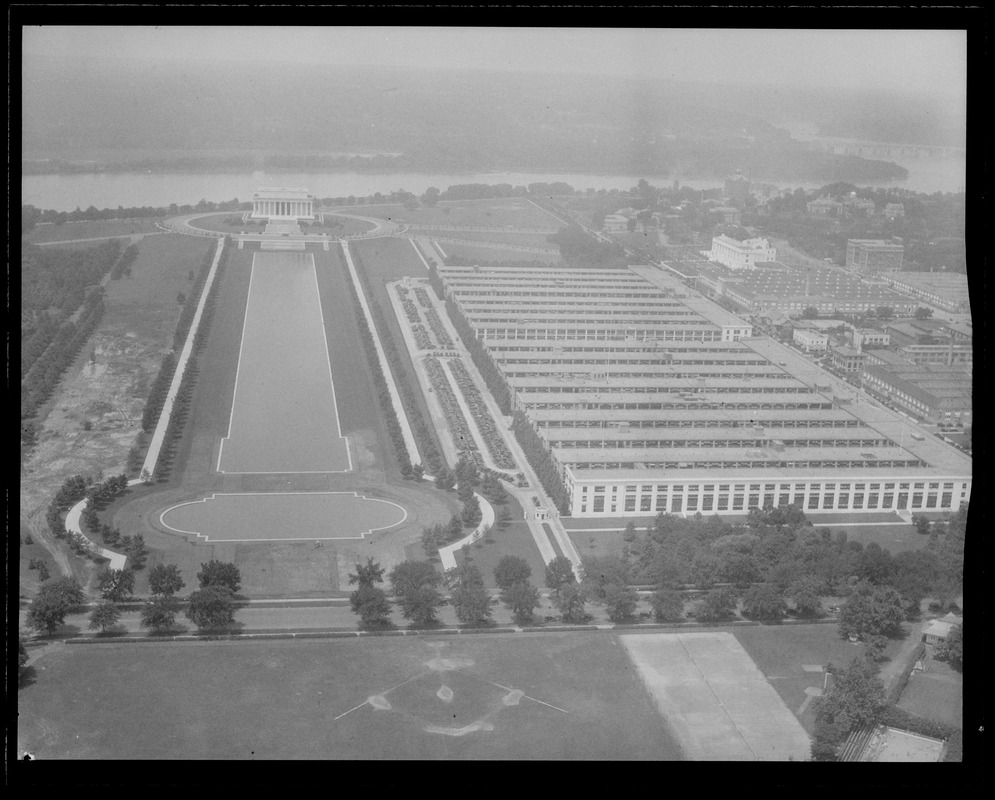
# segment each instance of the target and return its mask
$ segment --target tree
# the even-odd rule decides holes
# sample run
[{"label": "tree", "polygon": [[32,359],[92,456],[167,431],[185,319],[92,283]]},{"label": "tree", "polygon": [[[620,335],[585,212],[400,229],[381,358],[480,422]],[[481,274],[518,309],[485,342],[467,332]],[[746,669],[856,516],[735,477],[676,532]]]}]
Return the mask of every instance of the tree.
[{"label": "tree", "polygon": [[358,584],[358,588],[371,587],[383,582],[384,568],[370,556],[366,565],[355,564],[356,572],[349,575],[349,585]]},{"label": "tree", "polygon": [[888,641],[887,637],[879,635],[870,635],[866,642],[865,657],[869,664],[873,664],[881,659],[886,648]]},{"label": "tree", "polygon": [[182,578],[177,565],[156,564],[149,573],[149,586],[154,595],[172,596],[186,586]]},{"label": "tree", "polygon": [[576,579],[573,569],[572,562],[564,556],[558,556],[551,561],[546,565],[545,580],[546,586],[555,593],[559,592],[563,586],[575,583]]},{"label": "tree", "polygon": [[685,617],[683,597],[679,591],[669,588],[661,587],[650,596],[650,603],[655,619],[660,622],[666,621],[670,622],[683,621]]},{"label": "tree", "polygon": [[516,584],[527,582],[531,576],[531,568],[525,560],[517,556],[507,555],[501,558],[494,570],[495,582],[500,589],[505,590]]},{"label": "tree", "polygon": [[820,588],[818,579],[807,575],[793,583],[789,590],[789,595],[798,614],[803,617],[813,617],[821,615],[822,611]]},{"label": "tree", "polygon": [[106,600],[96,606],[89,616],[89,628],[94,630],[99,628],[103,634],[107,628],[116,624],[120,618],[121,614],[120,610],[112,600]]},{"label": "tree", "polygon": [[208,584],[190,595],[186,615],[200,630],[216,630],[230,627],[234,622],[235,604],[234,593],[226,584]]},{"label": "tree", "polygon": [[617,555],[606,555],[604,556],[591,556],[583,559],[583,583],[588,596],[603,602],[606,598],[607,587],[612,586],[626,586],[629,581],[629,568],[627,563]]},{"label": "tree", "polygon": [[523,581],[510,585],[504,589],[501,596],[502,600],[512,613],[515,622],[519,625],[525,625],[531,623],[534,618],[534,611],[541,606],[541,596],[538,588],[527,581]]},{"label": "tree", "polygon": [[882,320],[888,320],[894,318],[894,309],[890,306],[879,306],[876,310],[877,317]]},{"label": "tree", "polygon": [[819,316],[819,312],[817,308],[813,306],[807,306],[803,311],[801,316],[805,319],[817,319]]},{"label": "tree", "polygon": [[744,615],[752,619],[770,621],[775,621],[783,618],[787,609],[787,605],[780,591],[774,586],[768,583],[752,586],[743,597]]},{"label": "tree", "polygon": [[912,522],[918,534],[925,536],[930,535],[931,524],[929,518],[923,514],[912,514]]},{"label": "tree", "polygon": [[71,590],[64,587],[57,586],[56,583],[43,585],[29,607],[27,615],[27,621],[29,625],[40,632],[44,631],[51,635],[62,626],[67,615],[81,604],[83,599],[81,589],[79,589],[79,597],[77,601]]},{"label": "tree", "polygon": [[135,577],[134,572],[127,570],[120,570],[111,569],[102,571],[99,582],[99,588],[101,597],[114,603],[125,601],[132,597],[135,584]]},{"label": "tree", "polygon": [[873,635],[896,636],[901,632],[901,624],[905,617],[905,609],[901,595],[892,587],[873,587],[869,584],[865,583],[859,585],[840,610],[839,621],[839,633],[844,638],[855,637],[864,640]]},{"label": "tree", "polygon": [[464,503],[461,515],[461,521],[465,527],[475,528],[480,522],[482,518],[482,513],[480,504],[476,495],[471,493]]},{"label": "tree", "polygon": [[953,627],[948,634],[946,638],[936,649],[936,657],[940,659],[949,661],[951,666],[958,671],[962,671],[963,667],[963,622]]},{"label": "tree", "polygon": [[437,205],[441,193],[439,189],[435,187],[428,187],[422,196],[421,199],[424,205],[429,207],[433,207]]},{"label": "tree", "polygon": [[932,308],[926,307],[920,307],[915,310],[914,315],[914,319],[919,320],[924,320],[931,319],[933,315],[933,311]]},{"label": "tree", "polygon": [[715,621],[725,619],[735,614],[735,593],[727,587],[711,589],[700,601],[695,604],[691,612],[692,616],[700,621]]},{"label": "tree", "polygon": [[232,594],[237,593],[240,587],[240,572],[235,564],[216,560],[210,560],[202,565],[202,569],[196,574],[201,590],[210,586],[220,586],[228,588]]},{"label": "tree", "polygon": [[612,622],[622,623],[634,620],[638,599],[636,591],[627,585],[609,584],[604,589],[604,601],[607,615]]},{"label": "tree", "polygon": [[389,577],[394,595],[397,599],[403,616],[419,626],[427,627],[437,623],[437,609],[445,602],[437,587],[443,579],[429,562],[408,560],[400,563],[392,570]]},{"label": "tree", "polygon": [[366,629],[376,629],[390,626],[391,604],[384,590],[377,586],[361,584],[350,596],[350,605],[353,612],[359,614],[361,621],[361,626]]},{"label": "tree", "polygon": [[470,625],[481,625],[487,623],[490,619],[494,602],[485,588],[481,571],[475,566],[464,561],[463,565],[447,571],[446,577],[450,587],[452,604],[459,622]]},{"label": "tree", "polygon": [[144,541],[144,537],[139,532],[131,536],[123,537],[122,541],[125,545],[126,552],[131,562],[131,570],[137,570],[143,568],[148,551]]},{"label": "tree", "polygon": [[150,629],[152,633],[159,633],[171,629],[175,623],[175,618],[180,606],[179,601],[175,598],[168,594],[162,594],[152,598],[143,605],[140,622],[141,627]]},{"label": "tree", "polygon": [[554,602],[562,617],[563,621],[570,623],[581,623],[589,619],[585,608],[586,598],[583,589],[576,583],[563,583],[554,597]]},{"label": "tree", "polygon": [[873,668],[861,659],[855,658],[847,668],[836,674],[832,665],[827,665],[827,671],[834,672],[834,679],[828,694],[819,700],[816,709],[816,720],[825,723],[837,725],[844,735],[851,730],[865,726],[874,721],[886,702],[883,684],[875,675]]}]

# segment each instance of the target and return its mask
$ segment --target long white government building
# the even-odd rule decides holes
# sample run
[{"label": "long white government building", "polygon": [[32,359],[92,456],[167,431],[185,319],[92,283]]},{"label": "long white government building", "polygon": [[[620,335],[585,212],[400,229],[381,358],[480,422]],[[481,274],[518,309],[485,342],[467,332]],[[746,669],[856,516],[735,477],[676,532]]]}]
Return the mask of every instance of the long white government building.
[{"label": "long white government building", "polygon": [[256,219],[304,219],[311,220],[315,219],[315,196],[309,193],[307,189],[299,188],[264,188],[260,187],[253,195],[253,207],[251,218]]},{"label": "long white government building", "polygon": [[446,291],[501,369],[515,401],[548,447],[569,492],[571,513],[579,517],[644,516],[663,512],[743,515],[749,508],[792,503],[808,512],[921,511],[955,509],[971,497],[972,459],[767,336],[754,336],[750,324],[696,293],[662,268],[641,265],[624,270],[445,267],[438,270]]}]

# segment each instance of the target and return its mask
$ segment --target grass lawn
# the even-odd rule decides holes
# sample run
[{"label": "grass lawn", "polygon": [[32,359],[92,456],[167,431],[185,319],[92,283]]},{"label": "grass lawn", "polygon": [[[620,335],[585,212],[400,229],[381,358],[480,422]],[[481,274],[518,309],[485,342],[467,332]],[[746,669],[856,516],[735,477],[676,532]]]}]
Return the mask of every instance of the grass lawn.
[{"label": "grass lawn", "polygon": [[611,633],[546,634],[334,640],[76,645],[39,655],[34,682],[19,690],[18,748],[42,759],[571,759],[675,760],[679,750],[625,654]]},{"label": "grass lawn", "polygon": [[498,249],[445,243],[440,245],[447,255],[463,259],[469,264],[476,263],[511,261],[533,262],[539,265],[553,265],[561,263],[562,259],[558,256],[507,249]]},{"label": "grass lawn", "polygon": [[447,238],[522,246],[549,249],[555,249],[556,246],[548,242],[545,234],[502,232],[487,232],[471,230],[447,231],[430,231],[427,235]]},{"label": "grass lawn", "polygon": [[[840,638],[837,625],[833,623],[824,624],[741,627],[732,631],[785,703],[796,715],[806,698],[805,688],[822,688],[824,675],[820,672],[804,671],[803,666],[824,666],[830,662],[839,667],[846,667],[854,657],[863,657],[864,646]],[[814,722],[813,702],[808,704],[799,719],[810,733]],[[890,641],[884,655],[889,658],[901,649],[904,642],[899,639]]]},{"label": "grass lawn", "polygon": [[49,224],[37,225],[24,237],[31,243],[63,241],[101,237],[120,236],[132,234],[154,232],[158,230],[155,225],[156,220],[151,218],[139,219],[73,222],[62,224]]},{"label": "grass lawn", "polygon": [[415,224],[478,227],[511,227],[553,229],[563,227],[559,221],[531,203],[521,198],[501,198],[488,200],[451,202],[445,201],[434,207],[420,207],[414,210],[405,209],[402,205],[391,208],[391,217],[394,221]]},{"label": "grass lawn", "polygon": [[[541,589],[545,584],[545,564],[526,523],[522,519],[521,507],[510,497],[507,506],[513,521],[502,531],[495,527],[487,536],[470,546],[469,553],[474,564],[482,571],[486,585],[490,588],[496,588],[494,581],[494,570],[502,557],[510,555],[520,557],[528,563],[532,571],[530,581]],[[457,563],[462,564],[464,559],[462,550],[455,553]]]},{"label": "grass lawn", "polygon": [[959,727],[963,725],[963,675],[952,669],[948,663],[928,658],[928,671],[916,673],[906,686],[898,703],[899,707],[911,713],[930,720]]}]

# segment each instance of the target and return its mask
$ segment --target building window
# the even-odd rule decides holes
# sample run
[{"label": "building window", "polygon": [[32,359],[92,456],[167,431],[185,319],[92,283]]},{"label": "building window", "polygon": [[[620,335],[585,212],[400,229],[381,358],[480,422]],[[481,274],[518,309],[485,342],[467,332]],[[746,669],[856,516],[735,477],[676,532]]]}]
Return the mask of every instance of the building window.
[{"label": "building window", "polygon": [[728,495],[719,495],[718,500],[717,510],[721,511],[728,510],[728,505],[729,499]]},{"label": "building window", "polygon": [[630,497],[626,497],[624,508],[626,512],[636,511],[636,499],[635,495]]},{"label": "building window", "polygon": [[926,502],[926,508],[935,508],[937,504],[937,493],[932,492],[927,495]]},{"label": "building window", "polygon": [[808,509],[819,509],[819,497],[817,494],[809,495],[808,504]]},{"label": "building window", "polygon": [[710,494],[703,496],[702,501],[702,511],[709,511],[713,510],[713,506],[714,496]]},{"label": "building window", "polygon": [[640,511],[652,511],[652,503],[653,499],[652,495],[643,495],[640,499]]},{"label": "building window", "polygon": [[923,492],[914,492],[913,494],[911,507],[916,508],[921,508],[923,503]]},{"label": "building window", "polygon": [[744,495],[734,495],[733,500],[733,510],[742,510],[744,503]]},{"label": "building window", "polygon": [[779,505],[785,506],[790,503],[790,497],[788,493],[781,493],[779,496]]},{"label": "building window", "polygon": [[853,497],[853,509],[862,509],[864,502],[864,493],[860,492],[856,492]]},{"label": "building window", "polygon": [[804,494],[799,493],[795,495],[793,501],[793,505],[800,509],[804,507]]},{"label": "building window", "polygon": [[824,497],[823,504],[823,509],[834,509],[834,496],[830,494]]},{"label": "building window", "polygon": [[840,509],[847,509],[849,506],[849,493],[839,495],[838,499],[837,508]]},{"label": "building window", "polygon": [[682,510],[682,497],[678,496],[673,496],[671,503],[671,513],[680,513]]},{"label": "building window", "polygon": [[604,512],[605,504],[604,497],[594,497],[593,508],[594,513]]},{"label": "building window", "polygon": [[686,511],[696,511],[698,507],[698,495],[689,495],[687,499],[687,504]]},{"label": "building window", "polygon": [[884,509],[889,509],[893,507],[894,503],[894,493],[889,493],[883,494],[882,507]]},{"label": "building window", "polygon": [[749,497],[749,508],[758,508],[759,504],[760,496],[757,494],[751,494]]},{"label": "building window", "polygon": [[952,504],[952,492],[944,492],[941,497],[941,508],[951,508]]},{"label": "building window", "polygon": [[880,497],[878,493],[873,493],[869,495],[868,500],[867,509],[874,509],[878,508],[879,501]]}]

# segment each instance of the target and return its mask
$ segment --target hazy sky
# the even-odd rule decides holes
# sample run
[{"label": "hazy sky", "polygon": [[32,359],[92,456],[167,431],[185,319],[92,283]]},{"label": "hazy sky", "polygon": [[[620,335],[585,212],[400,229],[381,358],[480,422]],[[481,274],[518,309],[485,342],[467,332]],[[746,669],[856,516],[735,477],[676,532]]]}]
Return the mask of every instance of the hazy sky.
[{"label": "hazy sky", "polygon": [[966,82],[966,35],[965,31],[744,30],[668,29],[365,27],[136,27],[126,28],[45,26],[23,30],[24,53],[30,69],[30,55],[60,53],[98,57],[118,56],[152,60],[217,58],[226,60],[287,61],[327,64],[367,64],[604,74],[724,82],[910,90],[964,95]]}]

